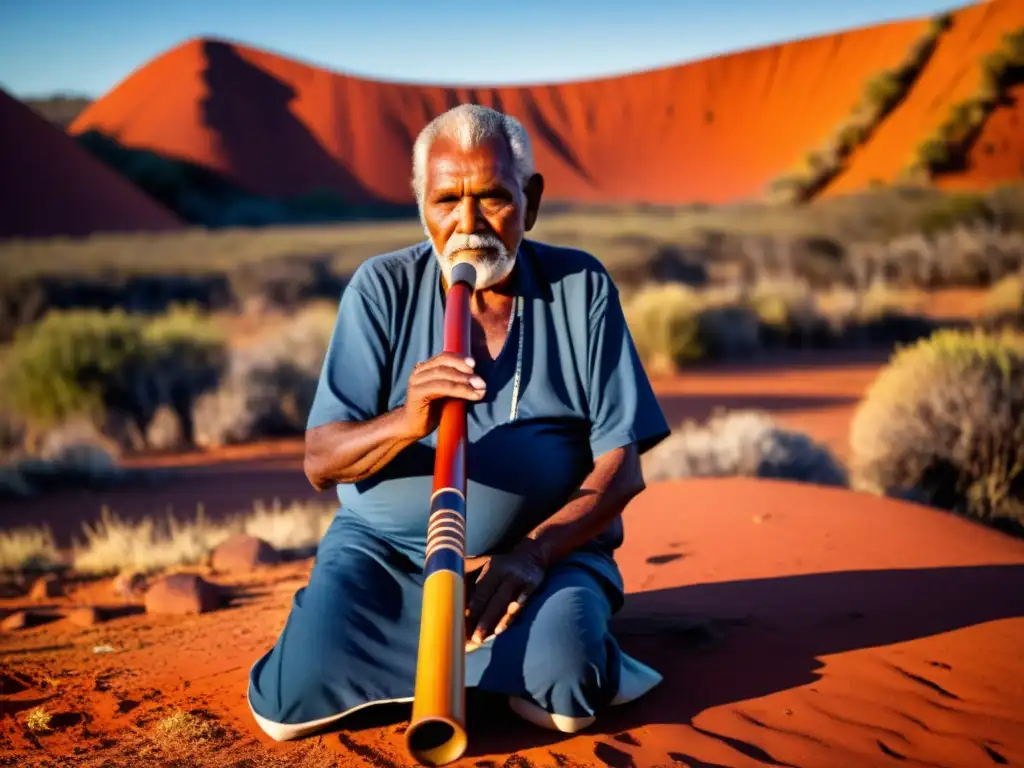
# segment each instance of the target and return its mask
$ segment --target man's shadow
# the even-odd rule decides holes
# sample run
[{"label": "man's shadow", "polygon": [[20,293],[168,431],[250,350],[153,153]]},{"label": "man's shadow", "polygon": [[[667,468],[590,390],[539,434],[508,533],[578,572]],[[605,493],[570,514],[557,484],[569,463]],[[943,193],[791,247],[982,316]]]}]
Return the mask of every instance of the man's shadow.
[{"label": "man's shadow", "polygon": [[[583,735],[614,735],[637,727],[664,724],[691,724],[701,711],[811,684],[820,678],[822,656],[903,642],[1024,614],[1024,564],[918,569],[838,572],[687,586],[628,595],[625,607],[613,618],[613,630],[624,650],[660,671],[665,681],[638,701],[605,711]],[[573,737],[522,723],[498,698],[469,693],[467,700],[469,743],[466,758],[552,746]],[[346,744],[349,733],[408,720],[410,704],[366,709],[344,720],[338,731]],[[752,744],[702,730],[702,734],[718,738],[736,750],[762,761],[769,757]],[[941,697],[955,696],[941,681],[902,671],[907,676]]]}]

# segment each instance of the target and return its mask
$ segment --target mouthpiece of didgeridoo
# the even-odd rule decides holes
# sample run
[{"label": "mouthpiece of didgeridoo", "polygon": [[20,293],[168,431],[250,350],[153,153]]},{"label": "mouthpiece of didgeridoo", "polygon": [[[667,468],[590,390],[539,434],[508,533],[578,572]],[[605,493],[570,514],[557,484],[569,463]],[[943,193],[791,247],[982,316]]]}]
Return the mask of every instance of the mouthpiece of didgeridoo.
[{"label": "mouthpiece of didgeridoo", "polygon": [[455,264],[451,272],[451,283],[466,282],[471,289],[475,288],[477,275],[475,267],[469,262],[463,261]]}]

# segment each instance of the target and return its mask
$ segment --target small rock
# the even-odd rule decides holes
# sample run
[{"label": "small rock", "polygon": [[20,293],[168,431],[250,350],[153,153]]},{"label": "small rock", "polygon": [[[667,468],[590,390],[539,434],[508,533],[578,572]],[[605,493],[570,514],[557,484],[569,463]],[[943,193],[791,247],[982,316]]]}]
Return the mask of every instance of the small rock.
[{"label": "small rock", "polygon": [[59,614],[52,614],[33,611],[18,611],[6,617],[0,624],[0,628],[6,631],[16,631],[41,625],[60,617]]},{"label": "small rock", "polygon": [[211,560],[211,565],[216,572],[247,572],[263,565],[270,565],[278,563],[280,559],[280,555],[274,547],[264,540],[248,534],[238,534],[223,542],[214,550]]},{"label": "small rock", "polygon": [[198,614],[215,610],[221,606],[221,595],[219,587],[194,574],[178,573],[165,576],[156,581],[145,593],[145,609],[148,614]]},{"label": "small rock", "polygon": [[67,614],[67,618],[73,623],[79,626],[88,627],[102,622],[105,618],[101,612],[95,607],[83,607],[72,610]]},{"label": "small rock", "polygon": [[54,574],[48,574],[37,579],[32,586],[30,593],[30,598],[37,602],[44,601],[50,599],[62,597],[64,594],[63,586],[59,578]]},{"label": "small rock", "polygon": [[146,576],[138,572],[126,571],[118,574],[113,580],[112,585],[113,590],[116,595],[127,598],[137,598],[142,596],[146,590],[147,586],[147,581]]},{"label": "small rock", "polygon": [[22,629],[29,625],[29,616],[27,612],[22,611],[18,611],[4,618],[0,624],[3,630],[8,631],[14,631]]}]

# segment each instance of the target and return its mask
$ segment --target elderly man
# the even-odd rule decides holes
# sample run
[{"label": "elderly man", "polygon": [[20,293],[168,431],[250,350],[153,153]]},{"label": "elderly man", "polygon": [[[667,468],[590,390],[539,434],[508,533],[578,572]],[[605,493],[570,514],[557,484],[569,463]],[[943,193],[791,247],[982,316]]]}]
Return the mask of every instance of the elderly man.
[{"label": "elderly man", "polygon": [[[344,291],[307,427],[305,472],[316,489],[335,487],[342,506],[320,544],[307,586],[296,592],[289,617],[274,647],[250,670],[248,700],[259,727],[277,740],[301,737],[373,703],[413,700],[419,634],[424,558],[440,402],[447,397],[467,399],[467,686],[506,696],[514,713],[537,725],[569,733],[590,725],[604,707],[634,700],[662,681],[658,673],[625,654],[608,630],[608,619],[623,603],[623,583],[613,555],[624,534],[619,513],[644,486],[638,456],[670,433],[636,353],[614,286],[603,266],[589,254],[524,239],[537,220],[544,179],[535,172],[529,138],[517,120],[481,106],[463,105],[442,114],[425,127],[414,146],[413,185],[428,240],[363,262]],[[468,360],[441,353],[447,280],[456,257],[473,261],[479,278],[472,302],[472,355]]]}]

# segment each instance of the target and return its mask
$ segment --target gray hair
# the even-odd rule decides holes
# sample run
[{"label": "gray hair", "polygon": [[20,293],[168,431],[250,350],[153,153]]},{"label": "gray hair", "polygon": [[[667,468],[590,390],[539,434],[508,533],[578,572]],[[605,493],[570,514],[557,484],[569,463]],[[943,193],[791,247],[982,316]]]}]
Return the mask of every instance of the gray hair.
[{"label": "gray hair", "polygon": [[515,118],[484,106],[475,104],[461,104],[438,116],[422,129],[414,145],[412,187],[422,214],[425,190],[427,157],[431,146],[436,139],[442,137],[453,139],[464,149],[470,149],[489,139],[500,138],[506,142],[514,158],[517,180],[522,187],[534,173],[534,163],[530,139],[522,124]]}]

